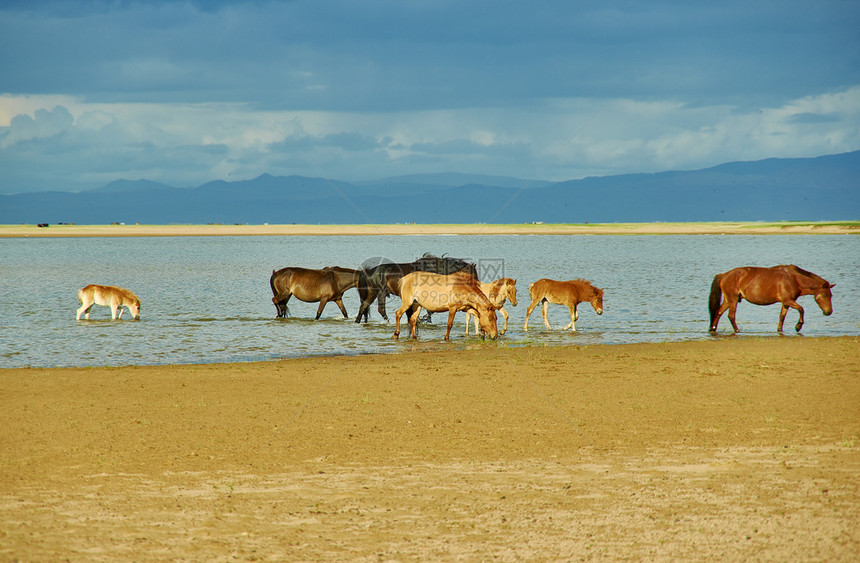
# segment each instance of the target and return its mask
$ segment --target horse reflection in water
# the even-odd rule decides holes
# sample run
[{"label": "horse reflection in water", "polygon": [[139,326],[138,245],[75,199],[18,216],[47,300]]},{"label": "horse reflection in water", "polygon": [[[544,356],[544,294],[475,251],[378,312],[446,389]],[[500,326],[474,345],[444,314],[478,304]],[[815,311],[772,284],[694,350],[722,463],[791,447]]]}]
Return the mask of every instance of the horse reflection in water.
[{"label": "horse reflection in water", "polygon": [[799,333],[804,323],[804,310],[796,301],[801,295],[812,295],[825,316],[832,315],[831,288],[835,286],[817,275],[794,265],[779,265],[770,268],[758,267],[741,267],[716,275],[712,283],[709,301],[710,323],[710,332],[716,332],[721,315],[728,309],[728,317],[735,332],[739,331],[735,318],[738,303],[744,299],[756,305],[770,305],[778,302],[782,304],[777,330],[782,333],[785,318],[789,308],[796,309],[799,313],[799,319],[794,329]]}]

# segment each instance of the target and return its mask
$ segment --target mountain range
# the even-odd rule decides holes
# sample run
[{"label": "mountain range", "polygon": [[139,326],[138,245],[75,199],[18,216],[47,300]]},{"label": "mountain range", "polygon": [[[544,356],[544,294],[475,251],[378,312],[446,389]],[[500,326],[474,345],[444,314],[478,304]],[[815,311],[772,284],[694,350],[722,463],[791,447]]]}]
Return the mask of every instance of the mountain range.
[{"label": "mountain range", "polygon": [[115,222],[153,224],[188,223],[292,224],[489,223],[679,222],[694,221],[831,221],[860,219],[860,151],[811,158],[779,159],[728,163],[702,170],[604,176],[557,182],[450,173],[402,176],[369,182],[351,182],[296,176],[277,177],[265,174],[251,180],[229,182],[217,180],[192,188],[178,188],[147,180],[121,180],[81,193],[50,191],[0,196],[0,224],[53,223],[103,224]]}]

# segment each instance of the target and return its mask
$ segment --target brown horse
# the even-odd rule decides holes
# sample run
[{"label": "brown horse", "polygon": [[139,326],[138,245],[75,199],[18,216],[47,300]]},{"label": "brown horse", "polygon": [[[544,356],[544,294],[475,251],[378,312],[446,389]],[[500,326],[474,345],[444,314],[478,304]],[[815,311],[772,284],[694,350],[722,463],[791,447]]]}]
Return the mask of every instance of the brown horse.
[{"label": "brown horse", "polygon": [[140,320],[140,299],[131,291],[120,287],[91,284],[78,291],[77,296],[81,306],[77,311],[76,320],[80,320],[81,315],[85,313],[85,319],[89,320],[90,309],[95,305],[106,306],[110,307],[112,319],[122,319],[123,307],[127,307],[135,320]]},{"label": "brown horse", "polygon": [[578,318],[577,305],[582,302],[589,302],[597,314],[601,315],[603,311],[603,289],[596,288],[588,281],[581,279],[566,281],[559,281],[548,279],[542,279],[529,285],[529,293],[532,301],[527,310],[524,330],[528,330],[528,318],[538,303],[542,304],[543,321],[547,329],[551,329],[547,317],[548,303],[566,305],[569,309],[571,322],[561,330],[569,328],[575,332],[575,322]]},{"label": "brown horse", "polygon": [[[478,286],[487,297],[497,310],[501,312],[504,318],[504,325],[500,333],[505,335],[509,316],[504,307],[504,303],[509,300],[513,306],[517,306],[516,291],[516,280],[509,278],[501,278],[493,282],[478,282]],[[470,311],[466,311],[466,329],[465,334],[468,335],[471,317],[474,317],[475,331],[475,335],[479,335],[479,322],[477,316],[473,315]]]},{"label": "brown horse", "polygon": [[356,286],[360,272],[352,269],[337,267],[328,267],[321,269],[311,269],[296,267],[288,267],[273,272],[269,281],[274,295],[272,300],[277,310],[277,317],[286,317],[288,313],[287,303],[293,295],[298,299],[305,302],[320,302],[315,319],[319,319],[327,302],[333,301],[338,305],[344,317],[349,317],[342,301],[343,294],[349,289]]},{"label": "brown horse", "polygon": [[422,307],[431,312],[449,311],[445,340],[449,339],[455,315],[459,311],[472,311],[476,313],[483,331],[495,339],[498,335],[495,307],[481,290],[474,277],[466,273],[457,273],[449,275],[443,275],[424,272],[412,272],[402,277],[399,290],[403,305],[396,311],[396,325],[394,337],[399,338],[400,318],[411,306],[414,311],[408,316],[412,339],[417,338],[417,322]]},{"label": "brown horse", "polygon": [[795,308],[799,313],[799,320],[795,327],[796,331],[800,331],[804,322],[804,310],[795,300],[802,295],[812,295],[826,317],[832,313],[831,289],[836,284],[831,284],[819,276],[793,265],[780,265],[768,268],[760,267],[741,267],[716,275],[712,283],[709,302],[710,318],[710,331],[715,333],[721,315],[728,309],[728,317],[735,332],[739,331],[735,318],[737,304],[744,299],[756,305],[770,305],[778,302],[782,304],[777,331],[782,332],[785,318],[789,308]]}]

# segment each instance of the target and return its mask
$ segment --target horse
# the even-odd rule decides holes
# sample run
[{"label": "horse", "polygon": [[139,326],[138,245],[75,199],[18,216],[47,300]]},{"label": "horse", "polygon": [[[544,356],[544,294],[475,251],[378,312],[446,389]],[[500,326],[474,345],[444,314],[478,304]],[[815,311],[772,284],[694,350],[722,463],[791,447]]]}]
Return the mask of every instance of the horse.
[{"label": "horse", "polygon": [[127,308],[135,320],[139,320],[141,304],[138,296],[131,291],[121,287],[90,284],[79,290],[77,294],[81,307],[77,309],[76,320],[80,320],[82,313],[88,321],[92,305],[108,306],[111,310],[111,319],[121,319],[123,312],[123,307]]},{"label": "horse", "polygon": [[445,275],[466,270],[477,279],[476,265],[459,258],[439,257],[426,253],[412,263],[383,263],[373,267],[361,270],[357,287],[361,303],[355,322],[360,324],[362,316],[368,322],[370,305],[377,299],[379,314],[388,321],[385,304],[387,295],[395,295],[400,296],[400,281],[403,276],[412,272],[419,271]]},{"label": "horse", "polygon": [[[493,282],[478,282],[478,286],[487,297],[497,310],[501,312],[504,318],[504,324],[503,328],[500,332],[503,336],[506,332],[509,315],[504,307],[505,300],[509,300],[513,306],[517,306],[516,291],[516,280],[509,278],[501,278]],[[473,315],[470,311],[466,311],[466,328],[465,335],[469,334],[470,321],[474,316],[475,335],[479,335],[479,322],[477,316]]]},{"label": "horse", "polygon": [[498,335],[495,307],[481,290],[475,278],[464,272],[447,275],[442,275],[419,271],[407,274],[402,277],[400,286],[401,306],[396,312],[396,326],[393,338],[399,338],[401,316],[409,309],[413,309],[408,316],[412,338],[417,339],[417,322],[422,307],[433,312],[448,311],[447,329],[444,339],[448,341],[456,312],[461,311],[472,311],[476,313],[483,331],[495,339]]},{"label": "horse", "polygon": [[311,269],[296,267],[287,267],[273,272],[270,278],[270,284],[274,296],[272,300],[276,307],[278,318],[285,318],[288,313],[287,303],[293,295],[298,299],[305,302],[320,302],[315,319],[319,319],[327,303],[333,301],[337,304],[344,317],[348,319],[348,314],[342,300],[343,294],[349,289],[356,286],[359,274],[357,270],[339,267],[328,267],[320,269]]},{"label": "horse", "polygon": [[812,295],[825,316],[832,315],[831,288],[835,286],[817,275],[794,265],[779,265],[770,268],[760,267],[740,267],[715,276],[711,286],[709,302],[710,322],[710,332],[716,332],[720,317],[727,309],[729,319],[735,332],[739,332],[735,319],[737,304],[744,299],[756,305],[770,305],[778,302],[782,304],[777,331],[782,332],[785,318],[789,308],[796,309],[799,313],[799,319],[794,329],[799,332],[804,324],[804,310],[796,301],[800,295]]},{"label": "horse", "polygon": [[582,279],[559,281],[548,279],[541,279],[529,285],[529,294],[531,298],[531,303],[528,308],[524,328],[527,332],[529,317],[538,303],[542,304],[543,321],[547,329],[551,329],[547,317],[548,303],[566,305],[569,309],[571,322],[561,330],[571,329],[572,333],[576,331],[575,322],[578,318],[577,305],[582,302],[588,301],[598,315],[602,315],[604,290],[593,286],[589,281]]}]

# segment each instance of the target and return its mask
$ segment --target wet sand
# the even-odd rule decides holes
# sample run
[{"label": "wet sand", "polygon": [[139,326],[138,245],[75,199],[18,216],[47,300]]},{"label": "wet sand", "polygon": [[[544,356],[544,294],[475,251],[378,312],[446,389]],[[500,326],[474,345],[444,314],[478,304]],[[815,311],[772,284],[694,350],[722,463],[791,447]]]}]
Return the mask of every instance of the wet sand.
[{"label": "wet sand", "polygon": [[260,363],[109,368],[0,370],[0,560],[142,561],[427,560],[793,560],[856,561],[860,552],[860,345],[857,337],[816,338],[792,336],[756,339],[725,336],[702,342],[580,347],[504,347],[503,342],[423,346],[398,355],[311,358]]},{"label": "wet sand", "polygon": [[860,222],[820,223],[752,223],[622,223],[600,224],[527,224],[493,225],[472,224],[456,225],[443,224],[433,225],[410,224],[364,225],[54,225],[44,228],[33,225],[0,225],[0,238],[17,237],[108,237],[131,236],[227,236],[354,235],[428,235],[449,234],[472,235],[525,234],[542,235],[561,234],[592,235],[710,234],[860,234]]}]

